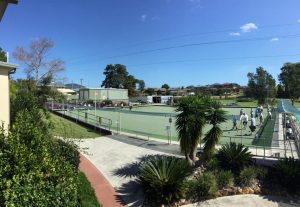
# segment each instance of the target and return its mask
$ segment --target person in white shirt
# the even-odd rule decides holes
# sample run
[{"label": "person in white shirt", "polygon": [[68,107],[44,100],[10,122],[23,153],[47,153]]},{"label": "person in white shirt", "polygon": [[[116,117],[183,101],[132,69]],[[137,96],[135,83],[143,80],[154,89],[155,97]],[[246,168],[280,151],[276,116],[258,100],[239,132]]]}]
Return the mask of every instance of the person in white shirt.
[{"label": "person in white shirt", "polygon": [[247,126],[248,122],[248,115],[244,113],[243,114],[243,122],[244,130]]}]

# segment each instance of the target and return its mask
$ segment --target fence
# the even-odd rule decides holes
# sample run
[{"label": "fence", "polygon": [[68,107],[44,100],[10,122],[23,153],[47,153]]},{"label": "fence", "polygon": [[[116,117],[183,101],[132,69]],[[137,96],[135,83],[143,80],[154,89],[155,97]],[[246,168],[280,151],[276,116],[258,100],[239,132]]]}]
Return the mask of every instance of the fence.
[{"label": "fence", "polygon": [[[171,140],[178,141],[176,130],[174,126],[175,118],[176,114],[172,113],[145,112],[141,111],[134,111],[115,109],[96,109],[92,107],[85,107],[77,108],[74,111],[73,105],[65,105],[65,107],[58,105],[54,111],[62,116],[71,118],[76,122],[86,123],[92,127],[100,128],[117,133],[127,134],[126,135],[149,140],[151,138],[155,138],[164,139],[171,143]],[[264,157],[273,157],[275,158],[287,156],[297,157],[297,151],[292,147],[293,143],[289,143],[278,139],[276,144],[272,144],[272,140],[274,128],[274,124],[266,119],[263,124],[263,129],[267,128],[269,123],[271,130],[270,134],[264,134],[263,131],[258,131],[256,137],[244,136],[242,131],[240,135],[236,136],[227,135],[225,131],[219,146],[232,142],[240,143],[248,147],[254,155]],[[133,120],[138,121],[139,125],[137,126],[128,125]],[[145,130],[145,128],[154,130],[149,132],[149,130]],[[98,112],[104,115],[97,115]],[[232,134],[232,130],[228,130],[231,134]],[[276,114],[275,110],[272,114]],[[236,133],[240,133],[240,131],[236,131]],[[149,119],[153,122],[148,122]],[[51,103],[49,107],[51,110]],[[273,116],[275,121],[275,116]]]}]

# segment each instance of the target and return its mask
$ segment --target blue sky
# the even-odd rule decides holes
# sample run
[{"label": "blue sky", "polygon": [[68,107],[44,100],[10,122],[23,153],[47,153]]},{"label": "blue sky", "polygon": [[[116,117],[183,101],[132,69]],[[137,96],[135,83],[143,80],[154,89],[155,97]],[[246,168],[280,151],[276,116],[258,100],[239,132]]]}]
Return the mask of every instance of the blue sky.
[{"label": "blue sky", "polygon": [[[119,63],[127,65],[127,70],[137,78],[145,80],[147,86],[157,87],[165,83],[175,86],[201,85],[218,82],[236,82],[240,84],[247,84],[247,72],[254,72],[256,67],[260,66],[265,67],[276,79],[284,62],[300,62],[300,0],[294,0],[203,0],[73,0],[20,0],[19,5],[9,5],[0,25],[0,46],[6,51],[13,52],[17,46],[25,46],[40,37],[46,37],[52,39],[56,45],[51,52],[50,57],[62,58],[66,63],[66,71],[61,75],[67,78],[66,82],[79,82],[82,77],[84,85],[94,87],[99,86],[104,78],[102,74],[106,65],[112,63]],[[17,71],[13,78],[25,77],[22,65]],[[152,50],[170,47],[176,48],[153,51]],[[189,44],[199,44],[193,46]]]}]

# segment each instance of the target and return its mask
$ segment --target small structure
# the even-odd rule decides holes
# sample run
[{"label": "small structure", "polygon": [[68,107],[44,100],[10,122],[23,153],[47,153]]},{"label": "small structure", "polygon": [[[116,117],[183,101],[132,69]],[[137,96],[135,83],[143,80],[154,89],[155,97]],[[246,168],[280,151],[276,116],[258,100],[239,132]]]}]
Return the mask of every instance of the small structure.
[{"label": "small structure", "polygon": [[5,129],[9,125],[10,121],[10,107],[9,88],[9,75],[14,73],[17,67],[17,65],[12,64],[0,61],[0,124],[2,125],[3,122]]},{"label": "small structure", "polygon": [[136,102],[150,104],[164,104],[171,105],[173,102],[173,96],[167,96],[157,95],[153,95],[151,96],[142,96],[132,97],[130,98],[130,102]]},{"label": "small structure", "polygon": [[95,100],[99,101],[110,100],[115,103],[124,102],[128,103],[128,89],[124,89],[108,88],[83,88],[79,90],[79,100],[88,101],[93,101]]},{"label": "small structure", "polygon": [[57,91],[61,93],[65,96],[67,100],[78,100],[78,93],[77,95],[76,91],[66,88],[57,88]]}]

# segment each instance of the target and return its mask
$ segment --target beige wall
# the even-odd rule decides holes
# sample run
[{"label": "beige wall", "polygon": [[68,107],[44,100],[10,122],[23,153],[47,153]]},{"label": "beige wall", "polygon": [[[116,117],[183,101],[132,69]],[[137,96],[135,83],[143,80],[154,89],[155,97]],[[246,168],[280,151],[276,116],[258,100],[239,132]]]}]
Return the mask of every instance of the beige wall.
[{"label": "beige wall", "polygon": [[0,121],[1,125],[4,121],[5,129],[9,123],[10,117],[10,113],[9,90],[9,84],[8,73],[8,69],[0,66]]}]

